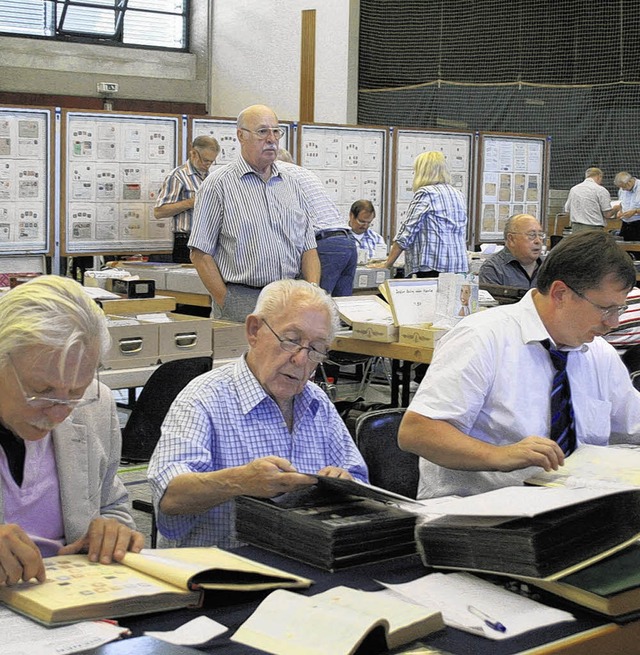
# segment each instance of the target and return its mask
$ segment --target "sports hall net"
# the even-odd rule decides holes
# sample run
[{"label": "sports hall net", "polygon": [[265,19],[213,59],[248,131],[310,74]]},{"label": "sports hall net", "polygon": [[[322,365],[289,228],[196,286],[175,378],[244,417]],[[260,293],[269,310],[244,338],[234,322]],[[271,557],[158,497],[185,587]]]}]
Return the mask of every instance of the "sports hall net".
[{"label": "sports hall net", "polygon": [[605,171],[604,185],[614,192],[613,177],[620,170],[640,175],[640,3],[636,0],[606,0],[602,2],[572,0],[360,0],[359,124],[382,124],[411,127],[540,134],[551,135],[550,188],[567,189],[583,179],[585,169],[596,165]]}]

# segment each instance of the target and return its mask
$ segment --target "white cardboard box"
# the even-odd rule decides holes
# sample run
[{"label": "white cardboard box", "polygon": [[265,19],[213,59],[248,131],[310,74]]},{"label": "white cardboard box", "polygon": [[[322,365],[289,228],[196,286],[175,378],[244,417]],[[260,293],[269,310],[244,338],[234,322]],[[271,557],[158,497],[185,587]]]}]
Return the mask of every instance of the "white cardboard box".
[{"label": "white cardboard box", "polygon": [[107,316],[107,322],[112,341],[110,349],[102,361],[104,368],[111,369],[133,368],[156,365],[159,357],[159,332],[156,324],[144,322],[134,318]]},{"label": "white cardboard box", "polygon": [[354,296],[334,298],[338,308],[341,319],[352,327],[354,338],[390,343],[398,341],[398,329],[394,324],[393,317],[389,305],[376,296]]},{"label": "white cardboard box", "polygon": [[248,350],[245,327],[244,323],[239,323],[221,320],[212,320],[211,325],[213,356],[214,360],[234,358],[238,357]]},{"label": "white cardboard box", "polygon": [[356,268],[353,287],[355,289],[376,288],[390,277],[390,270],[387,268],[369,268],[361,266]]},{"label": "white cardboard box", "polygon": [[159,335],[159,362],[164,362],[192,357],[212,355],[212,333],[210,327],[210,319],[206,318],[173,313],[168,313],[169,322],[161,322],[157,323]]},{"label": "white cardboard box", "polygon": [[166,290],[209,295],[207,290],[200,278],[195,268],[179,268],[181,269],[169,270],[166,273]]}]

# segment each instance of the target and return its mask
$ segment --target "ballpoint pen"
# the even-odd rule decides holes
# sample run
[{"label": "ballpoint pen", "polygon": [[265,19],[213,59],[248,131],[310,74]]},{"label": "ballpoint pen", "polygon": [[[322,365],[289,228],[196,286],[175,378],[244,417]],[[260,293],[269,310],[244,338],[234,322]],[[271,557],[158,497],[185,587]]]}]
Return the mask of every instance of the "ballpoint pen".
[{"label": "ballpoint pen", "polygon": [[483,621],[485,625],[492,629],[502,633],[506,632],[507,628],[500,622],[494,619],[490,616],[484,612],[472,605],[468,605],[467,610],[472,614],[479,618]]}]

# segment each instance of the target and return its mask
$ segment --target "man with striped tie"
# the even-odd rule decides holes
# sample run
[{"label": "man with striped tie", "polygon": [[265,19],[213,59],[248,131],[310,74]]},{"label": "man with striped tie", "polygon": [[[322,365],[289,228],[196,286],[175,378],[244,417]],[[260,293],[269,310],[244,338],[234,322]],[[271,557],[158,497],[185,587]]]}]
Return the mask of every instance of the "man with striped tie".
[{"label": "man with striped tie", "polygon": [[284,133],[273,110],[263,105],[254,105],[242,110],[237,119],[237,136],[242,150],[237,160],[212,172],[202,184],[196,197],[191,235],[188,245],[191,250],[190,257],[213,300],[213,317],[242,322],[253,310],[261,289],[273,281],[300,277],[313,284],[320,283],[320,262],[317,254],[315,233],[306,199],[298,180],[279,168],[276,161],[280,140]]},{"label": "man with striped tie", "polygon": [[400,446],[421,456],[419,498],[453,494],[468,495],[506,486],[519,485],[538,470],[558,470],[566,456],[582,444],[606,445],[611,442],[640,443],[640,394],[634,388],[616,350],[602,337],[618,325],[619,317],[625,310],[627,293],[635,283],[635,269],[630,258],[605,231],[585,231],[564,239],[552,250],[538,272],[537,285],[516,304],[498,307],[466,317],[439,342],[433,361],[402,422],[399,433]]}]

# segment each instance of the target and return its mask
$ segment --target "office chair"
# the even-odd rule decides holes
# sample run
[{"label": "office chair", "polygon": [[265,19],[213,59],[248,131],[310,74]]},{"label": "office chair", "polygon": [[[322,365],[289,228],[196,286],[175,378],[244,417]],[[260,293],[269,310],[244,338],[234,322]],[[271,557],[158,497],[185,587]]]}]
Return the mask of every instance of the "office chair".
[{"label": "office chair", "polygon": [[621,358],[628,370],[633,384],[636,389],[640,391],[640,344],[632,346],[622,353]]},{"label": "office chair", "polygon": [[161,425],[173,401],[181,390],[194,378],[212,369],[212,357],[196,357],[171,361],[161,364],[154,372],[144,386],[122,431],[122,461],[127,462],[145,462],[149,460],[159,438]]},{"label": "office chair", "polygon": [[[122,462],[148,462],[161,435],[161,425],[173,401],[181,390],[194,378],[212,369],[212,357],[197,357],[171,361],[161,364],[153,373],[143,388],[122,431]],[[157,541],[157,528],[155,514],[152,503],[141,499],[133,499],[132,504],[133,509],[151,514],[151,546],[155,549]]]},{"label": "office chair", "polygon": [[402,495],[415,499],[417,495],[419,475],[418,456],[400,449],[397,443],[398,429],[405,411],[404,407],[371,411],[363,414],[356,420],[355,433],[355,441],[369,469],[369,479],[371,484]]}]

